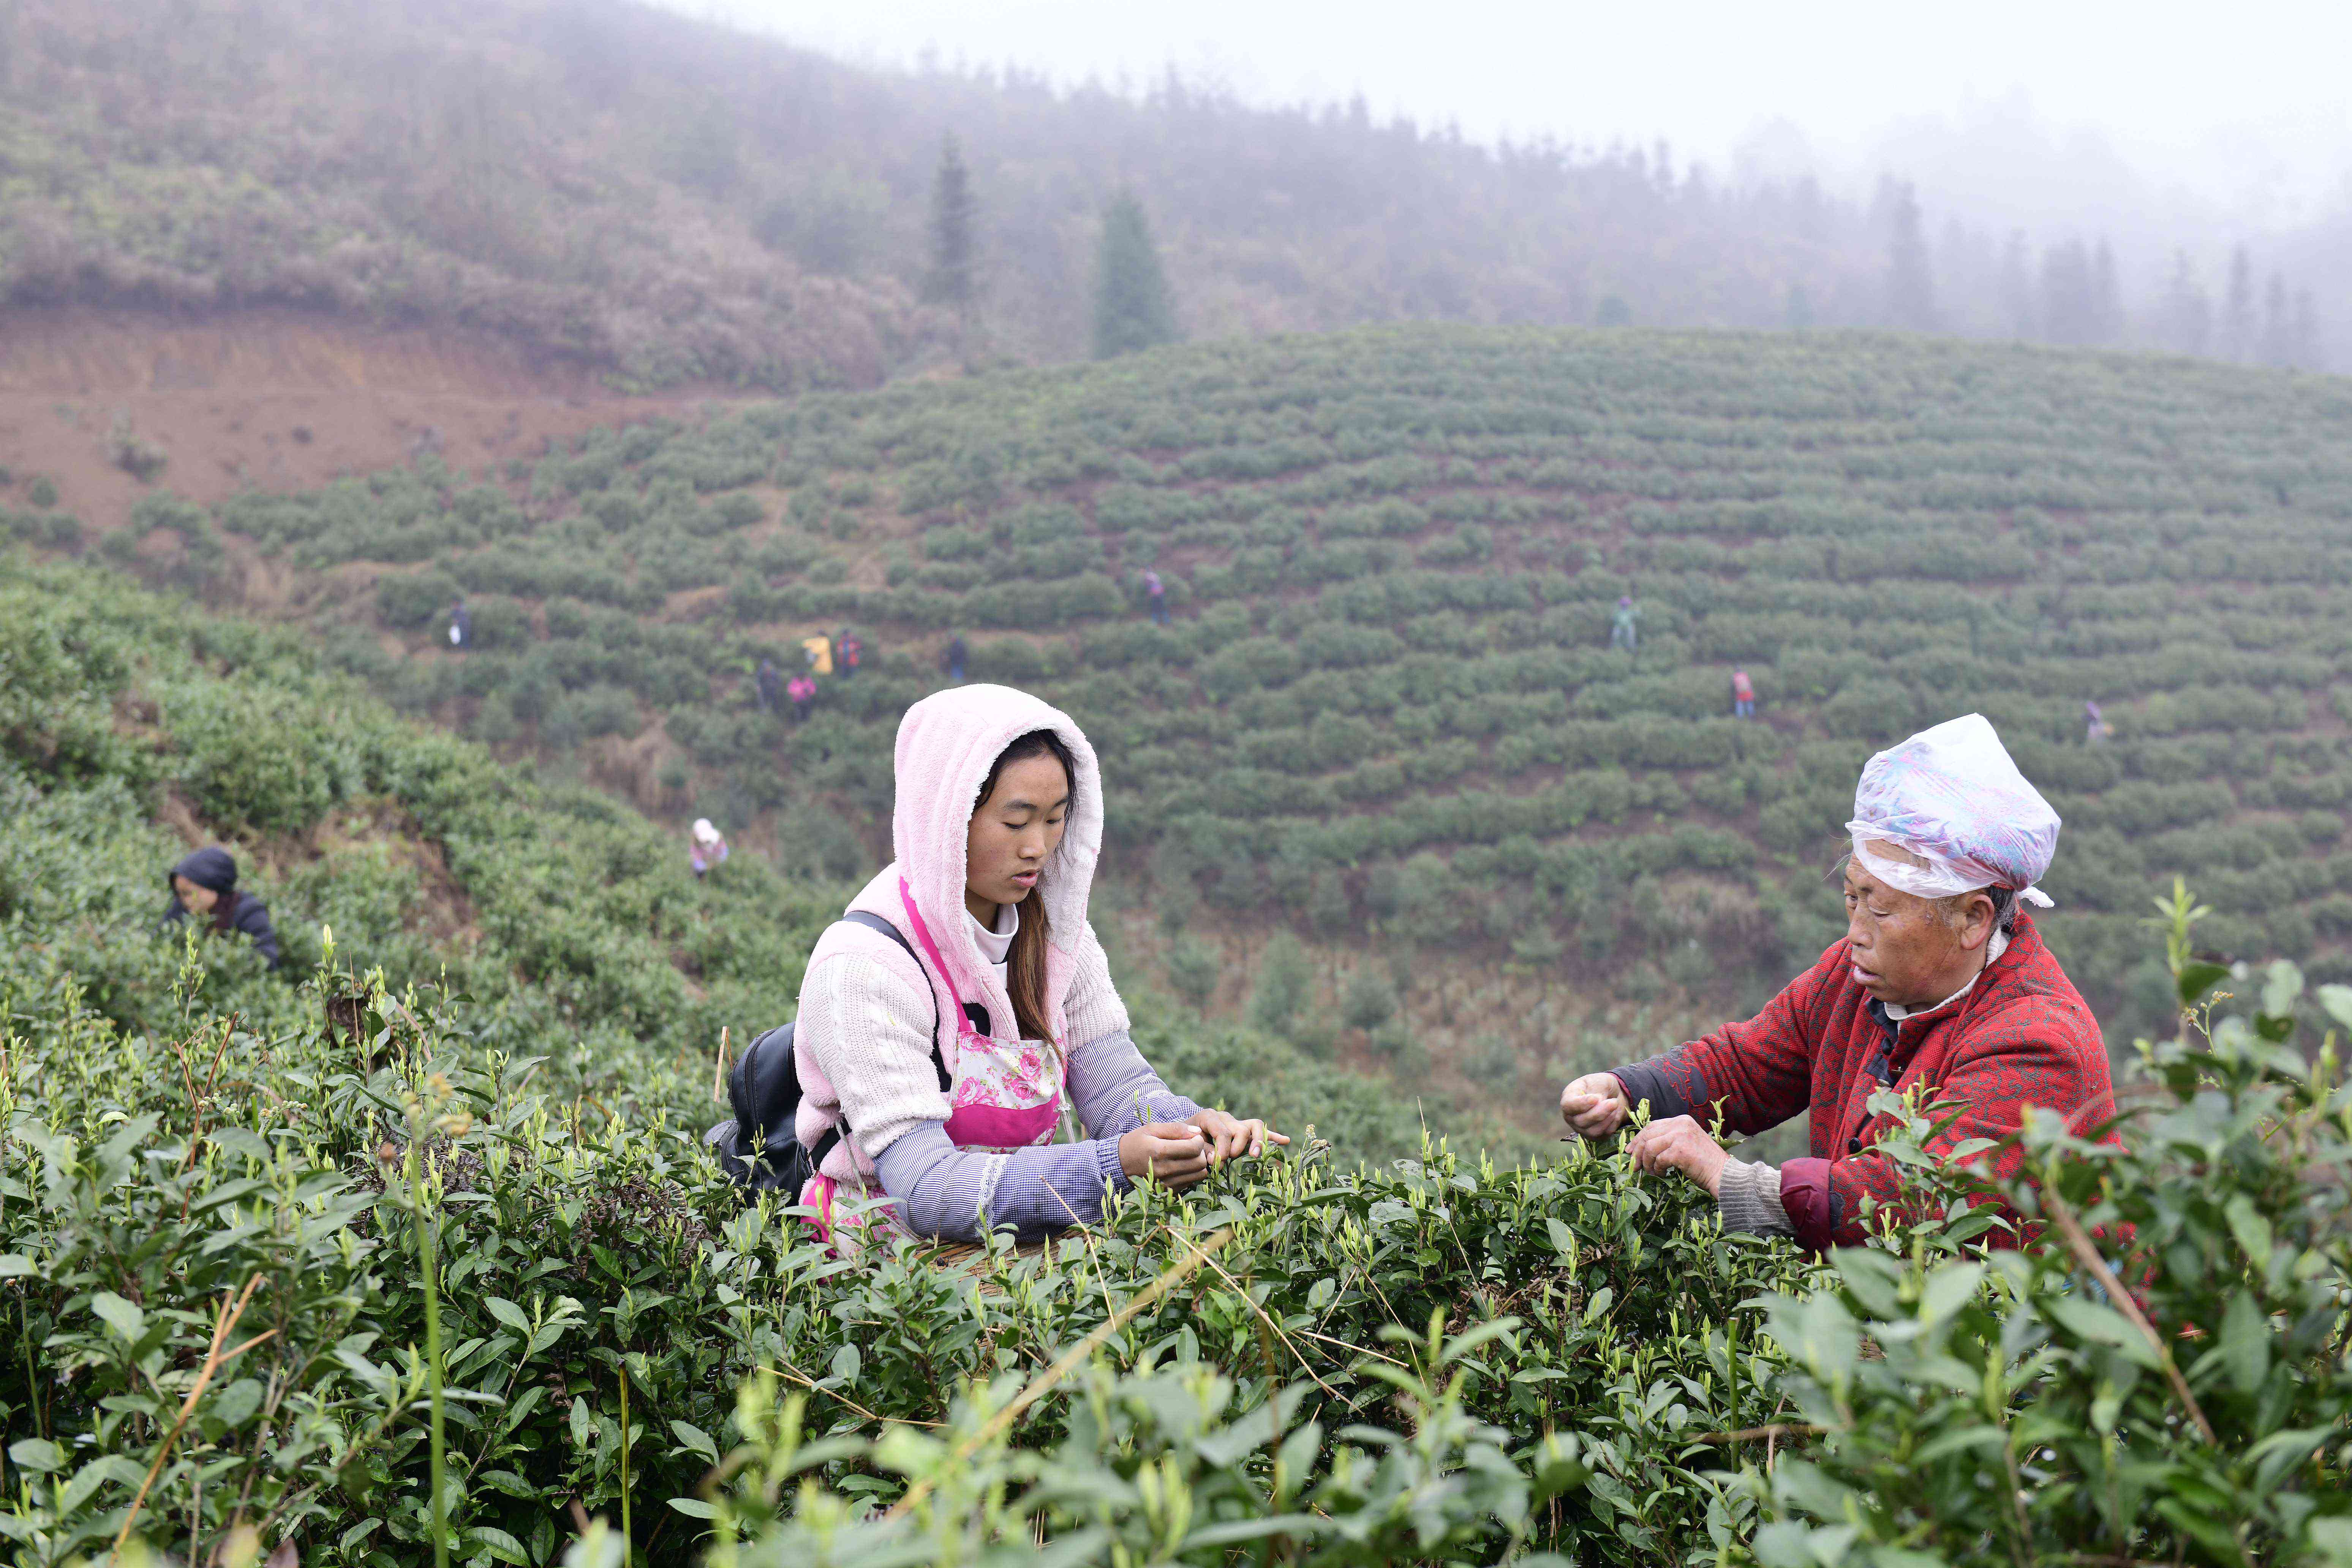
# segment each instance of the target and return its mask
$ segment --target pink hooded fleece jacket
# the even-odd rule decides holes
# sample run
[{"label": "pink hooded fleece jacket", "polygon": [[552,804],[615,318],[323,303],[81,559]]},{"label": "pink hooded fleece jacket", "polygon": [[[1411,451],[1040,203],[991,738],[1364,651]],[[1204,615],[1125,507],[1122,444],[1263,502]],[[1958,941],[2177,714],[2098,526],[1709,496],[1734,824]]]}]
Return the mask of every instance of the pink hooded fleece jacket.
[{"label": "pink hooded fleece jacket", "polygon": [[[982,683],[937,693],[911,706],[901,721],[895,748],[894,860],[847,907],[890,920],[923,956],[914,959],[881,933],[851,922],[833,925],[815,944],[801,992],[794,1046],[804,1092],[795,1132],[812,1147],[830,1125],[847,1130],[823,1166],[835,1205],[887,1196],[894,1220],[915,1235],[965,1241],[1002,1226],[1030,1237],[1099,1219],[1106,1192],[1129,1185],[1118,1160],[1117,1139],[1147,1121],[1181,1120],[1200,1107],[1171,1092],[1137,1053],[1103,951],[1086,917],[1104,825],[1100,771],[1090,743],[1067,715],[1015,689]],[[1045,980],[1048,1026],[1066,1076],[1063,1090],[1088,1139],[992,1153],[958,1148],[946,1134],[951,1094],[940,1088],[932,1054],[960,1077],[956,997],[984,1010],[993,1039],[1018,1040],[1013,1002],[981,948],[965,901],[968,826],[993,763],[1016,738],[1042,729],[1054,731],[1072,756],[1076,773],[1064,835],[1021,912],[1042,901],[1051,927]],[[902,879],[930,940],[912,930],[901,897]]]}]

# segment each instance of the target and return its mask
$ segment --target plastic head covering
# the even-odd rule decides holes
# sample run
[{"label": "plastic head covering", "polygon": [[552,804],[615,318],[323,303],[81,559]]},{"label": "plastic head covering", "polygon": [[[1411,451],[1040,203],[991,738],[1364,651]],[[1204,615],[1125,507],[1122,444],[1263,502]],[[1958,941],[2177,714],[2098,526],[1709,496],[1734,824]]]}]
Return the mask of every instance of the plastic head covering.
[{"label": "plastic head covering", "polygon": [[1633,601],[1630,595],[1623,595],[1619,599],[1618,604],[1620,607],[1631,606]]},{"label": "plastic head covering", "polygon": [[[1902,891],[1934,899],[1994,887],[2014,889],[2027,903],[2050,908],[2053,900],[2033,885],[2051,866],[2060,826],[2059,816],[2020,773],[1990,722],[1975,712],[1928,729],[1870,758],[1857,786],[1853,819],[1847,825],[1855,849],[1875,878]],[[1893,858],[1864,847],[1891,847],[1904,854]]]},{"label": "plastic head covering", "polygon": [[691,829],[692,837],[698,842],[706,844],[717,843],[720,836],[709,819],[700,818],[694,822]]}]

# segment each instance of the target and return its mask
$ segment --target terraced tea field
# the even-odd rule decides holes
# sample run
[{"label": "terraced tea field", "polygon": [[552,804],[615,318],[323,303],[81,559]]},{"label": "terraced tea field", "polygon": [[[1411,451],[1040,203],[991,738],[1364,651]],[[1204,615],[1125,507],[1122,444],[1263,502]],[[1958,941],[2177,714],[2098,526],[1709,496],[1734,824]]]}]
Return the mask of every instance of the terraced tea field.
[{"label": "terraced tea field", "polygon": [[[2352,846],[2343,841],[2352,656],[2352,384],[2192,363],[1884,337],[1428,329],[1181,348],[1117,363],[725,410],[700,426],[601,431],[530,466],[456,474],[434,460],[297,495],[246,495],[205,514],[159,495],[108,549],[226,593],[267,578],[330,631],[340,659],[492,743],[595,760],[652,810],[761,821],[788,864],[848,870],[880,846],[896,715],[933,685],[950,634],[970,638],[971,676],[1030,686],[1076,714],[1106,757],[1115,870],[1142,883],[1170,926],[1286,920],[1311,938],[1475,952],[1638,998],[1680,992],[1752,1000],[1833,933],[1830,866],[1862,760],[1919,725],[1978,709],[2066,818],[2045,929],[2116,1033],[2162,1019],[2164,986],[2138,922],[2178,872],[2216,910],[2202,936],[2226,954],[2294,957],[2325,978],[2352,977]],[[879,657],[853,680],[825,680],[814,719],[797,728],[759,708],[749,675],[763,656],[796,670],[802,637],[852,625]],[[441,646],[446,606],[463,589],[478,638],[467,656]],[[1638,649],[1610,647],[1619,596],[1638,603]],[[1729,716],[1732,669],[1753,676],[1760,719]],[[1148,568],[1166,582],[1171,624],[1151,624],[1140,583]],[[2087,743],[2084,702],[2098,702],[2113,738]]]},{"label": "terraced tea field", "polygon": [[[2334,383],[1924,343],[1426,333],[1180,353],[1106,369],[729,413],[695,430],[628,430],[487,477],[417,468],[205,510],[157,496],[96,552],[213,595],[315,617],[340,662],[532,763],[394,716],[295,631],[132,591],[113,572],[0,553],[0,1282],[17,1325],[0,1371],[14,1560],[531,1565],[998,1563],[1470,1562],[2352,1563],[2343,1032],[2352,994],[2279,962],[2233,977],[2191,953],[2284,952],[2343,974],[2345,390]],[[1032,683],[1077,710],[1113,771],[1114,857],[1171,928],[1170,978],[1221,978],[1196,930],[1260,937],[1250,1013],[1307,1050],[1132,993],[1142,1046],[1179,1085],[1301,1134],[1183,1192],[1139,1187],[1083,1236],[967,1258],[908,1244],[850,1259],[727,1182],[703,1148],[716,1029],[774,1021],[842,889],[761,864],[870,854],[892,721],[963,627],[979,673]],[[2017,1176],[1990,1185],[1931,1152],[1926,1113],[1897,1115],[1885,1143],[1912,1173],[1867,1246],[1808,1261],[1790,1240],[1727,1234],[1704,1193],[1603,1142],[1505,1163],[1423,1142],[1425,1043],[1394,1012],[1412,965],[1696,1010],[1773,980],[1826,929],[1820,878],[1861,753],[1929,717],[1988,710],[2068,816],[2051,928],[2095,994],[2155,989],[2112,1142],[2029,1116]],[[161,868],[208,839],[235,843],[285,939],[288,974],[237,942],[156,931]],[[746,668],[851,619],[884,656],[788,728],[750,700]],[[643,766],[644,805],[751,817],[731,862],[698,880],[671,834],[557,773]],[[1288,921],[1353,961],[1346,984],[1303,1009]],[[1393,1054],[1391,1082],[1331,1070],[1327,1013]],[[2180,868],[2218,911],[2136,931],[2142,898]],[[436,647],[438,605],[465,584],[478,646]],[[46,504],[5,520],[54,551],[85,535]],[[1757,679],[1761,719],[1719,711],[1735,661]],[[1148,568],[1170,586],[1171,625],[1149,625],[1136,586]],[[1640,646],[1609,648],[1611,605],[1632,592]],[[1986,1255],[2002,1208],[2040,1223]],[[1545,1115],[1524,1062],[1509,1112]],[[2086,744],[2086,697],[2116,731]]]}]

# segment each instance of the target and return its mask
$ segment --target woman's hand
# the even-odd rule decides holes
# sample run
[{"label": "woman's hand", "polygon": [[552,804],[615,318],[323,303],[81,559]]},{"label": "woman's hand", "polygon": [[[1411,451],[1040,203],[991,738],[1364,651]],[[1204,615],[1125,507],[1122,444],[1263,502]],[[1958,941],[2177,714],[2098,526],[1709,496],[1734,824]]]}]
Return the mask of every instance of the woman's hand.
[{"label": "woman's hand", "polygon": [[1571,1130],[1589,1140],[1605,1137],[1621,1128],[1631,1110],[1622,1086],[1612,1073],[1602,1072],[1585,1075],[1564,1086],[1559,1105],[1563,1120]]},{"label": "woman's hand", "polygon": [[1122,1169],[1131,1180],[1151,1179],[1174,1189],[1199,1183],[1208,1173],[1211,1163],[1208,1142],[1201,1129],[1189,1123],[1150,1123],[1122,1135],[1117,1146]]},{"label": "woman's hand", "polygon": [[1678,1170],[1713,1194],[1717,1196],[1723,1170],[1729,1159],[1727,1152],[1690,1116],[1685,1115],[1651,1122],[1635,1135],[1630,1149],[1637,1167],[1647,1172]]},{"label": "woman's hand", "polygon": [[1286,1146],[1291,1140],[1268,1129],[1263,1119],[1237,1119],[1220,1110],[1202,1110],[1185,1121],[1201,1131],[1209,1141],[1212,1163],[1220,1163],[1228,1159],[1245,1155],[1255,1157],[1262,1154],[1267,1142]]}]

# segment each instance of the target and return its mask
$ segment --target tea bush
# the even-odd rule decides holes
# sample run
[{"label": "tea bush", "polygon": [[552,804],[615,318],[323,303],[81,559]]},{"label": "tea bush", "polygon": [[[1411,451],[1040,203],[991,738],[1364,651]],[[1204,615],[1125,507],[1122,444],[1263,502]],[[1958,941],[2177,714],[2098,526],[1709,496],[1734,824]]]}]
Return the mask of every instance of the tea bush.
[{"label": "tea bush", "polygon": [[[535,788],[462,742],[401,725],[283,634],[255,631],[123,589],[102,574],[8,561],[0,584],[0,1053],[8,1115],[0,1149],[0,1292],[16,1322],[0,1368],[13,1509],[0,1522],[23,1562],[78,1561],[113,1537],[153,1462],[142,1532],[209,1551],[239,1518],[321,1562],[419,1562],[431,1495],[420,1426],[420,1183],[442,1279],[461,1556],[549,1562],[570,1495],[597,1507],[621,1485],[600,1399],[626,1367],[641,1413],[719,1432],[738,1379],[779,1352],[741,1339],[749,1313],[839,1272],[775,1215],[740,1207],[698,1145],[718,1026],[740,1038],[789,1015],[803,955],[847,889],[784,884],[747,855],[698,881],[667,837],[596,794]],[[1350,1152],[1381,1156],[1418,1145],[1413,1116],[1360,1080],[1332,1085],[1259,1037],[1170,1029],[1139,996],[1139,1035],[1171,1074],[1211,1100],[1239,1096],[1297,1126],[1319,1115]],[[296,984],[269,974],[245,945],[157,932],[164,868],[186,846],[155,823],[159,796],[229,840],[275,917]],[[660,1496],[685,1495],[703,1463],[668,1441],[627,1462]],[[793,1329],[793,1364],[829,1365],[838,1325],[822,1315]],[[190,1398],[208,1348],[230,1348],[268,1335]],[[243,1302],[243,1336],[213,1343],[222,1292]],[[638,1317],[681,1337],[650,1356]],[[733,1261],[714,1270],[709,1243],[727,1235]]]},{"label": "tea bush", "polygon": [[[2017,1250],[1979,1251],[2001,1220],[1962,1171],[1921,1154],[1936,1109],[1885,1101],[1917,1184],[1874,1246],[1811,1265],[1785,1243],[1722,1234],[1703,1194],[1585,1143],[1508,1170],[1421,1141],[1412,1105],[1259,1035],[1139,1005],[1143,1047],[1195,1094],[1269,1112],[1301,1141],[1181,1194],[1140,1188],[1098,1228],[1033,1252],[951,1257],[907,1244],[837,1258],[793,1215],[738,1197],[699,1147],[719,1026],[742,1033],[785,1016],[808,944],[846,890],[787,883],[746,854],[698,882],[673,841],[601,795],[537,785],[461,741],[404,725],[295,639],[128,591],[102,571],[7,562],[0,584],[0,1413],[7,1441],[1,1531],[23,1563],[95,1562],[121,1536],[189,1562],[289,1549],[304,1563],[402,1568],[433,1559],[549,1563],[594,1513],[649,1561],[890,1563],[1268,1559],[1864,1563],[2352,1562],[2352,1110],[2331,1028],[2352,1026],[2352,994],[2281,963],[2231,976],[2203,948],[2262,945],[2265,925],[2174,902],[2163,962],[2132,955],[2174,1028],[2147,1048],[2118,1144],[2029,1121],[2026,1173],[1994,1194],[2029,1226]],[[1520,907],[1462,896],[1507,868],[1578,912],[1583,933],[1688,951],[1701,906],[1667,897],[1664,873],[1737,865],[1741,839],[1696,824],[1591,841],[1559,830],[1613,812],[1681,809],[1673,775],[1596,768],[1528,796],[1469,785],[1370,815],[1280,822],[1263,868],[1314,908],[1337,835],[1412,858],[1365,902],[1426,940],[1540,941]],[[243,945],[154,930],[163,868],[184,846],[159,816],[231,837],[285,934],[292,977],[269,975]],[[1156,872],[1218,900],[1254,898],[1257,881],[1202,876],[1234,842],[1219,772],[1193,769],[1151,852]],[[786,740],[799,765],[856,788],[865,710],[844,705]],[[1347,994],[1351,1020],[1402,1062],[1422,1047],[1391,1027],[1402,976],[1366,964]],[[1129,713],[1141,751],[1219,737],[1220,710],[1195,706]],[[1863,742],[1794,746],[1805,766],[1850,771]],[[2232,779],[2237,740],[2171,759]],[[665,658],[698,634],[656,624],[635,644]],[[909,677],[878,675],[844,692],[879,706]],[[1311,745],[1322,710],[1287,718]]]},{"label": "tea bush", "polygon": [[[823,750],[881,772],[897,713],[926,689],[947,632],[972,633],[971,675],[1022,683],[1070,708],[1097,739],[1118,795],[1111,821],[1144,842],[1213,818],[1236,847],[1194,890],[1232,908],[1296,909],[1272,882],[1284,844],[1330,876],[1317,930],[1402,938],[1363,890],[1423,851],[1466,868],[1450,885],[1474,932],[1526,890],[1507,862],[1471,872],[1489,805],[1554,788],[1559,770],[1625,769],[1632,795],[1606,811],[1540,809],[1504,831],[1643,862],[1691,816],[1746,852],[1690,868],[1724,895],[1801,912],[1860,759],[1916,725],[1975,708],[1991,716],[2070,823],[2116,830],[2097,858],[2061,851],[2049,936],[2121,1037],[2162,1024],[2136,1003],[2137,913],[2179,864],[2147,847],[2162,829],[2257,823],[2275,810],[2328,809],[2352,784],[2344,738],[2310,706],[2347,672],[2334,624],[2352,581],[2334,537],[2352,502],[2334,384],[2189,363],[2137,363],[2127,383],[2096,355],[1828,334],[1752,337],[1428,328],[1175,350],[1108,365],[813,397],[686,426],[596,433],[547,457],[521,491],[456,485],[436,466],[222,508],[218,521],[302,563],[415,561],[475,591],[612,605],[595,679],[628,685],[663,718],[753,700],[740,672],[850,620],[878,652],[921,645],[906,668],[863,671]],[[2311,857],[2269,843],[2211,896],[2322,979],[2352,979],[2352,949],[2315,912],[2336,881],[2273,909],[2254,889]],[[880,814],[782,740],[696,749],[704,784],[756,799],[792,769],[791,789]],[[1533,911],[1580,980],[1612,984],[1665,962],[1562,902]],[[1722,983],[1745,994],[1780,979],[1780,944],[1719,952]],[[1638,652],[1607,647],[1612,602],[1630,592],[1642,605]],[[388,574],[378,593],[389,626],[435,596]],[[1762,721],[1729,719],[1732,665],[1756,679]],[[1144,567],[1160,574],[1175,625],[1142,624]],[[618,630],[625,612],[695,669],[692,680]],[[1412,832],[1359,828],[1360,813],[1433,806]],[[1292,743],[1325,717],[1351,723],[1345,743]],[[2116,735],[2086,746],[2084,701],[2098,700]],[[1233,753],[1264,772],[1204,788]]]},{"label": "tea bush", "polygon": [[[1706,1355],[1676,1373],[1658,1360],[1604,1387],[1550,1357],[1611,1314],[1683,1288],[1669,1254],[1625,1297],[1612,1284],[1575,1307],[1591,1202],[1544,1226],[1569,1294],[1478,1288],[1413,1331],[1404,1304],[1347,1373],[1316,1364],[1318,1284],[1300,1304],[1279,1279],[1230,1263],[1250,1221],[1228,1203],[1152,1286],[1218,1300],[1194,1283],[1211,1269],[1259,1304],[1261,1387],[1245,1347],[1213,1367],[1128,1332],[1097,1335],[1095,1363],[971,1380],[941,1427],[891,1424],[820,1438],[821,1403],[763,1374],[740,1393],[735,1450],[694,1514],[713,1521],[719,1563],[993,1563],[1044,1545],[1057,1562],[1226,1563],[1270,1550],[1286,1562],[1497,1561],[1545,1547],[1567,1561],[1721,1561],[1764,1565],[2166,1562],[2342,1563],[2352,1557],[2352,1230],[2341,1195],[2352,1116],[2334,1044],[2297,1033],[2352,1025],[2352,991],[2325,987],[2313,1009],[2293,964],[2245,973],[2261,994],[2252,1015],[2214,1016],[2208,993],[2227,972],[2188,960],[2186,897],[2172,908],[2170,987],[2199,1011],[2174,1039],[2142,1044],[2143,1090],[2121,1143],[2076,1135],[2049,1114],[2027,1123],[2030,1170],[1992,1194],[1923,1152],[1934,1110],[1882,1095],[1917,1183],[1911,1212],[1884,1216],[1884,1244],[1841,1251],[1802,1286],[1750,1297],[1749,1335],[1669,1320],[1669,1337]],[[1478,1184],[1455,1181],[1446,1197],[1465,1285],[1496,1238]],[[1694,1431],[1698,1419],[1731,1420],[1744,1376],[1771,1389],[1773,1419],[1730,1430]],[[2028,1219],[2029,1245],[1985,1251],[1994,1194]],[[1046,1405],[1063,1408],[1064,1433],[1041,1452],[1015,1439]],[[1591,1168],[1575,1158],[1532,1181],[1547,1204],[1570,1195],[1542,1184]],[[880,1472],[880,1486],[821,1479],[846,1459]],[[1356,1387],[1387,1408],[1368,1423]]]}]

